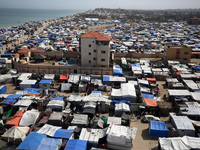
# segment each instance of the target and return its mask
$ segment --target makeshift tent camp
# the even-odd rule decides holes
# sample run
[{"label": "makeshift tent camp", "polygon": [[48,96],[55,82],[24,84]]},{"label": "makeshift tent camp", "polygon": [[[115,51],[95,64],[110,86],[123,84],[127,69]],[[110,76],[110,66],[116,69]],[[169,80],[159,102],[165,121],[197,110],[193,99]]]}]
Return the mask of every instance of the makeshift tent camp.
[{"label": "makeshift tent camp", "polygon": [[75,130],[58,129],[55,133],[53,137],[58,138],[63,138],[69,140],[72,135],[74,131]]},{"label": "makeshift tent camp", "polygon": [[19,126],[28,126],[34,124],[35,124],[36,121],[39,116],[40,113],[36,111],[30,110],[32,111],[26,111],[22,117],[20,121]]},{"label": "makeshift tent camp", "polygon": [[7,86],[3,85],[1,86],[0,87],[0,94],[2,94],[6,93],[6,87]]},{"label": "makeshift tent camp", "polygon": [[82,127],[87,125],[88,123],[88,115],[79,114],[75,114],[73,119],[71,123],[73,126],[78,126]]},{"label": "makeshift tent camp", "polygon": [[172,150],[185,149],[183,150],[199,149],[200,147],[200,138],[185,136],[184,137],[180,137],[166,138],[159,138],[159,145],[161,149],[162,150]]},{"label": "makeshift tent camp", "polygon": [[92,146],[96,147],[100,138],[102,138],[106,136],[106,131],[105,131],[101,129],[94,129],[82,128],[79,139],[82,140],[87,141],[87,143],[89,147],[94,147]]},{"label": "makeshift tent camp", "polygon": [[51,88],[51,86],[52,80],[48,80],[42,79],[39,83],[39,87],[43,89],[47,89]]},{"label": "makeshift tent camp", "polygon": [[66,92],[64,91],[69,92],[71,91],[71,88],[72,84],[68,83],[61,83],[61,92]]},{"label": "makeshift tent camp", "polygon": [[175,114],[171,113],[170,114],[170,119],[173,126],[175,126],[175,127],[177,130],[179,134],[179,136],[186,136],[184,135],[191,136],[195,136],[195,130],[191,122],[187,116],[176,116]]},{"label": "makeshift tent camp", "polygon": [[58,139],[45,137],[41,140],[40,144],[37,149],[40,150],[59,150],[61,146],[62,142],[62,139]]},{"label": "makeshift tent camp", "polygon": [[26,88],[37,88],[37,85],[35,85],[37,81],[38,80],[22,80],[22,82],[20,84],[20,89],[23,90]]},{"label": "makeshift tent camp", "polygon": [[75,140],[70,140],[68,141],[66,146],[64,150],[87,150],[87,141],[80,140],[78,139],[73,139]]},{"label": "makeshift tent camp", "polygon": [[61,125],[62,113],[63,112],[56,112],[54,111],[50,116],[48,122],[49,124],[54,125],[59,125],[57,126]]},{"label": "makeshift tent camp", "polygon": [[44,126],[37,131],[37,133],[44,134],[45,134],[52,137],[54,136],[57,130],[61,129],[61,127],[53,126],[54,125],[45,124]]},{"label": "makeshift tent camp", "polygon": [[19,127],[13,126],[13,127],[6,131],[2,136],[5,140],[6,138],[8,142],[13,141],[17,139],[21,139],[22,141],[26,138],[26,134],[27,134],[30,128],[28,127]]},{"label": "makeshift tent camp", "polygon": [[19,150],[37,150],[39,145],[40,145],[41,142],[44,137],[46,137],[46,135],[34,132],[30,132],[28,135],[21,143],[17,148]]},{"label": "makeshift tent camp", "polygon": [[50,109],[57,111],[55,110],[60,111],[62,111],[64,108],[64,101],[62,100],[53,100],[49,101],[49,103],[47,104],[47,108],[52,108]]},{"label": "makeshift tent camp", "polygon": [[144,98],[143,98],[145,103],[147,106],[156,107],[158,106],[157,101],[156,99]]},{"label": "makeshift tent camp", "polygon": [[131,150],[132,144],[132,139],[135,139],[137,128],[133,127],[127,127],[119,125],[117,125],[113,124],[109,126],[107,132],[107,147],[110,149],[123,150],[121,149],[126,150]]},{"label": "makeshift tent camp", "polygon": [[156,121],[150,121],[150,128],[149,126],[150,132],[150,136],[161,137],[168,137],[168,133],[169,131],[166,126],[164,122]]},{"label": "makeshift tent camp", "polygon": [[115,104],[115,116],[117,117],[121,117],[124,111],[125,112],[130,112],[130,106],[128,104],[124,103],[117,103],[119,104]]},{"label": "makeshift tent camp", "polygon": [[59,82],[62,82],[63,83],[67,81],[69,77],[69,75],[67,74],[65,75],[60,75]]},{"label": "makeshift tent camp", "polygon": [[20,111],[18,112],[12,117],[7,121],[6,125],[11,126],[18,126],[21,118],[23,115],[24,114],[23,111]]}]

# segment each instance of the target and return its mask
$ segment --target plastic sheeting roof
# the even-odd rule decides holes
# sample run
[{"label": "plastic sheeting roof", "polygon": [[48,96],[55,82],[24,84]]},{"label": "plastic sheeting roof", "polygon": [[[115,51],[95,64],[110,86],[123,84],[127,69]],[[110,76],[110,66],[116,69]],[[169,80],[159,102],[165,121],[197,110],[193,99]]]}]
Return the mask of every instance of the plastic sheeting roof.
[{"label": "plastic sheeting roof", "polygon": [[154,99],[154,95],[152,94],[148,94],[142,93],[143,98]]},{"label": "plastic sheeting roof", "polygon": [[168,138],[159,138],[159,142],[162,150],[173,150],[177,149],[175,150],[181,149],[188,150],[195,149],[199,149],[200,145],[200,138],[185,136],[184,137],[180,137]]},{"label": "plastic sheeting roof", "polygon": [[150,136],[163,137],[168,137],[168,133],[169,131],[165,124],[165,122],[157,121],[150,121]]},{"label": "plastic sheeting roof", "polygon": [[144,98],[144,100],[146,104],[146,105],[154,107],[157,107],[158,106],[157,101],[158,100],[154,99]]},{"label": "plastic sheeting roof", "polygon": [[44,79],[46,80],[42,79],[39,83],[40,84],[51,84],[52,80],[48,80]]},{"label": "plastic sheeting roof", "polygon": [[187,90],[169,90],[168,88],[169,96],[190,96],[191,95],[189,91]]},{"label": "plastic sheeting roof", "polygon": [[38,94],[40,94],[41,89],[37,88],[25,88],[23,91],[23,92],[26,91],[29,93]]},{"label": "plastic sheeting roof", "polygon": [[190,92],[193,99],[197,101],[200,101],[200,93],[192,92]]},{"label": "plastic sheeting roof", "polygon": [[15,99],[9,98],[7,98],[2,101],[4,101],[3,104],[7,104],[10,105],[11,103],[14,104],[18,101]]},{"label": "plastic sheeting roof", "polygon": [[61,127],[53,126],[54,125],[45,124],[41,129],[37,131],[37,133],[44,134],[45,134],[52,137],[54,136],[57,130],[61,129]]},{"label": "plastic sheeting roof", "polygon": [[44,137],[41,142],[37,149],[40,150],[59,150],[61,146],[62,143],[62,139],[58,139],[52,138]]},{"label": "plastic sheeting roof", "polygon": [[19,100],[18,102],[14,104],[14,106],[18,106],[27,107],[34,101],[30,100]]},{"label": "plastic sheeting roof", "polygon": [[40,113],[35,111],[26,111],[22,117],[19,124],[21,126],[28,126],[34,124],[35,124],[36,121],[39,116]]},{"label": "plastic sheeting roof", "polygon": [[70,140],[68,141],[66,146],[64,150],[87,150],[87,141],[80,140],[78,139],[73,139],[75,140]]},{"label": "plastic sheeting roof", "polygon": [[55,133],[53,137],[59,138],[63,138],[69,140],[69,139],[73,133],[75,131],[73,130],[59,129],[55,132]]},{"label": "plastic sheeting roof", "polygon": [[55,74],[45,74],[44,77],[44,79],[48,79],[53,80],[55,76]]},{"label": "plastic sheeting roof", "polygon": [[31,149],[32,150],[37,150],[37,149],[41,142],[44,137],[45,137],[47,136],[39,133],[34,132],[30,132],[28,135],[21,143],[17,148],[19,150]]},{"label": "plastic sheeting roof", "polygon": [[9,143],[10,139],[15,140],[15,139],[19,139],[24,140],[26,138],[26,134],[27,134],[30,128],[28,127],[19,127],[13,126],[13,127],[6,131],[2,136],[3,138],[7,138]]}]

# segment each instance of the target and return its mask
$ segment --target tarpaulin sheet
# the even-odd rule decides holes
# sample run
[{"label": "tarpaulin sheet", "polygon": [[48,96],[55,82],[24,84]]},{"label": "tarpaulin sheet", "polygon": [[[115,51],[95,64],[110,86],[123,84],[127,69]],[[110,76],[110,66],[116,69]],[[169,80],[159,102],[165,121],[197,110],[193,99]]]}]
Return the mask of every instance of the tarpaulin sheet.
[{"label": "tarpaulin sheet", "polygon": [[66,146],[64,150],[87,150],[87,141],[80,140],[78,139],[73,139],[75,140],[70,140],[68,141]]},{"label": "tarpaulin sheet", "polygon": [[16,99],[8,98],[3,100],[3,104],[9,104],[7,105],[11,104],[14,104],[18,101]]},{"label": "tarpaulin sheet", "polygon": [[23,111],[20,111],[18,112],[12,117],[7,121],[6,125],[14,126],[18,126],[21,118],[23,115],[24,114]]},{"label": "tarpaulin sheet", "polygon": [[168,137],[168,133],[169,131],[166,126],[165,123],[166,122],[154,121],[150,121],[150,136],[161,137]]},{"label": "tarpaulin sheet", "polygon": [[44,137],[41,142],[37,149],[40,150],[59,150],[61,146],[62,143],[62,139],[51,138],[45,137]]},{"label": "tarpaulin sheet", "polygon": [[64,75],[60,75],[60,79],[59,80],[60,82],[64,82],[64,81],[68,80],[69,76],[68,74]]},{"label": "tarpaulin sheet", "polygon": [[143,98],[154,99],[154,95],[152,94],[148,94],[142,93]]},{"label": "tarpaulin sheet", "polygon": [[30,132],[28,135],[21,143],[17,148],[19,150],[37,150],[37,149],[41,142],[44,137],[46,137],[46,135],[34,132]]},{"label": "tarpaulin sheet", "polygon": [[147,81],[150,82],[156,83],[156,79],[154,78],[147,78]]},{"label": "tarpaulin sheet", "polygon": [[29,93],[38,94],[40,94],[41,89],[37,88],[25,88],[23,91],[23,92],[26,91]]},{"label": "tarpaulin sheet", "polygon": [[16,99],[23,96],[22,94],[13,94],[6,97],[8,98],[12,98]]},{"label": "tarpaulin sheet", "polygon": [[63,100],[64,96],[58,96],[56,97],[51,97],[50,100]]},{"label": "tarpaulin sheet", "polygon": [[63,138],[68,140],[71,136],[73,134],[74,130],[58,129],[55,133],[53,137],[58,138]]},{"label": "tarpaulin sheet", "polygon": [[103,82],[109,81],[110,79],[110,77],[108,76],[103,76]]},{"label": "tarpaulin sheet", "polygon": [[146,105],[154,107],[157,107],[158,106],[157,101],[158,100],[154,99],[144,98],[144,100],[146,104]]},{"label": "tarpaulin sheet", "polygon": [[119,76],[123,76],[123,71],[119,69],[113,69],[113,75]]},{"label": "tarpaulin sheet", "polygon": [[52,80],[43,80],[45,79],[42,80],[38,83],[43,84],[51,84]]},{"label": "tarpaulin sheet", "polygon": [[111,104],[112,103],[114,106],[115,104],[116,103],[125,103],[129,105],[131,104],[131,102],[124,100],[112,100]]}]

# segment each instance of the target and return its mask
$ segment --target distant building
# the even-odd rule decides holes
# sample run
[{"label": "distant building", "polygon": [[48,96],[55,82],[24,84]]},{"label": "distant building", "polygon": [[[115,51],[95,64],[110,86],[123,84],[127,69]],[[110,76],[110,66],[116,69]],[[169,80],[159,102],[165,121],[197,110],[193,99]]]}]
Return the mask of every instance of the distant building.
[{"label": "distant building", "polygon": [[189,62],[191,58],[191,54],[192,48],[191,48],[187,46],[179,45],[177,46],[165,46],[165,59],[168,60],[184,60]]},{"label": "distant building", "polygon": [[80,38],[80,44],[81,60],[81,64],[82,66],[95,67],[109,67],[110,55],[110,43],[111,37],[108,36],[99,32],[89,32],[85,34],[83,34]]}]

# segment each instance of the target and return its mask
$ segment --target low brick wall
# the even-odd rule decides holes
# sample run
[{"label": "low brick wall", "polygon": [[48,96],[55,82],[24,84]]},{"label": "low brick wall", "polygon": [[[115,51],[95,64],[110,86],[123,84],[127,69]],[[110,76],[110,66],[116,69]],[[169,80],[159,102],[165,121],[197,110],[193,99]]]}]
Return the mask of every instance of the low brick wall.
[{"label": "low brick wall", "polygon": [[22,72],[38,73],[41,74],[68,74],[72,73],[87,74],[104,75],[112,75],[113,73],[113,68],[111,67],[83,67],[76,65],[61,65],[57,66],[51,65],[31,64],[22,64],[14,61],[14,67],[17,71]]}]

